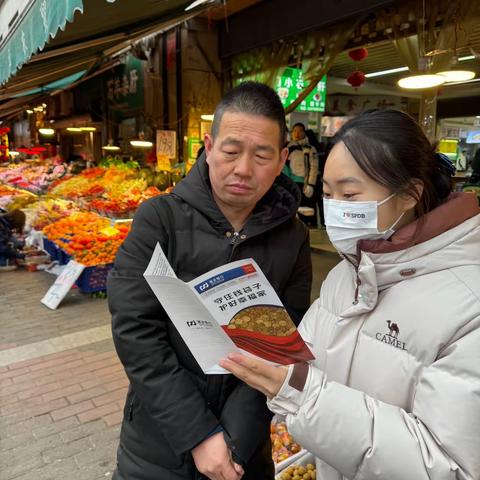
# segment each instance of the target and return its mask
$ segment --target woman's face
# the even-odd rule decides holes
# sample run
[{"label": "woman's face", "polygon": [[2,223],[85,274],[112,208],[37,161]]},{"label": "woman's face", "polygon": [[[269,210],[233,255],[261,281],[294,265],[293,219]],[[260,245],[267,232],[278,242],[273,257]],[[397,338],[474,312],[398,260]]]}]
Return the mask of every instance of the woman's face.
[{"label": "woman's face", "polygon": [[[326,161],[323,180],[323,187],[324,197],[336,200],[351,201],[375,201],[380,202],[390,196],[393,192],[372,179],[363,172],[343,142],[339,142],[333,147]],[[412,197],[404,195],[397,195],[378,207],[378,231],[384,231],[391,227],[404,212],[406,212],[395,228],[397,230],[401,227],[413,221],[415,217],[414,208],[416,202]]]}]

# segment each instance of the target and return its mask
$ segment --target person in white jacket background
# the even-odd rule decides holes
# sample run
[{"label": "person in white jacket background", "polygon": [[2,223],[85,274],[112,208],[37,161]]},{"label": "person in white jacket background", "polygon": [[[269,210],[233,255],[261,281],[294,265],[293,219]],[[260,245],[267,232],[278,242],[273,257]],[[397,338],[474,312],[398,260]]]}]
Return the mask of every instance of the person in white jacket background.
[{"label": "person in white jacket background", "polygon": [[322,480],[425,480],[480,480],[480,212],[475,195],[451,192],[452,166],[446,158],[434,152],[419,126],[405,113],[392,110],[367,112],[349,121],[337,134],[334,146],[326,162],[324,177],[324,197],[327,233],[344,260],[330,272],[319,295],[298,328],[317,358],[311,363],[277,368],[237,353],[222,361],[222,366],[267,395],[270,410],[286,416],[288,429],[294,438],[317,457],[317,477]]}]

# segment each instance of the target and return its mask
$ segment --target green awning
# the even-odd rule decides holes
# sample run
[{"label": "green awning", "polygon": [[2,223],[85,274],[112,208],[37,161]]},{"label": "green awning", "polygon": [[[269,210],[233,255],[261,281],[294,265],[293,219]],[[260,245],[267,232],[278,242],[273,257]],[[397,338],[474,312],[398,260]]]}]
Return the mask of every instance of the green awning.
[{"label": "green awning", "polygon": [[42,50],[47,42],[56,35],[59,29],[64,30],[67,22],[72,22],[75,12],[79,11],[83,14],[83,0],[35,0],[28,11],[10,37],[6,39],[4,44],[0,51],[0,85],[5,83],[13,74],[39,50]]}]

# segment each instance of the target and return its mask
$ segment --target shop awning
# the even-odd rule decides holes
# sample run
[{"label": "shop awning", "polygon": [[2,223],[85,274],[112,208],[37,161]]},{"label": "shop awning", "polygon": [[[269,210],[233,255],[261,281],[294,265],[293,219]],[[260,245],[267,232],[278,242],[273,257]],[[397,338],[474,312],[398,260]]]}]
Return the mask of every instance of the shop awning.
[{"label": "shop awning", "polygon": [[[142,38],[161,33],[197,15],[206,9],[205,4],[193,10],[185,11],[186,7],[190,4],[191,0],[137,0],[133,1],[79,0],[58,1],[54,0],[47,0],[46,4],[68,4],[72,7],[73,3],[83,4],[83,14],[75,16],[73,23],[68,23],[64,30],[58,31],[57,35],[45,45],[43,50],[33,55],[0,89],[0,101],[8,99],[36,88],[41,88],[64,77],[86,70],[88,76],[103,65],[108,58],[128,48]],[[0,55],[0,80],[2,69],[2,59]],[[44,3],[46,0],[38,0],[34,3]]]},{"label": "shop awning", "polygon": [[57,1],[37,0],[31,3],[30,8],[24,16],[18,26],[6,40],[0,51],[0,84],[4,84],[10,77],[38,51],[43,49],[50,38],[54,38],[59,30],[64,30],[67,22],[72,22],[74,16],[76,11],[83,12],[83,0],[67,0]]}]

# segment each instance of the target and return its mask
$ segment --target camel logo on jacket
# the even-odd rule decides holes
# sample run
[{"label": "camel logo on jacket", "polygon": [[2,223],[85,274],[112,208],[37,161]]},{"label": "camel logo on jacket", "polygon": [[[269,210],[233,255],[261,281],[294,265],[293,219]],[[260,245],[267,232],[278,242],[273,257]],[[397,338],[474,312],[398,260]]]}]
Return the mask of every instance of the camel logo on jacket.
[{"label": "camel logo on jacket", "polygon": [[382,342],[395,347],[406,351],[405,342],[400,341],[398,338],[400,331],[398,325],[390,320],[387,320],[388,333],[384,333],[376,332],[376,339]]}]

